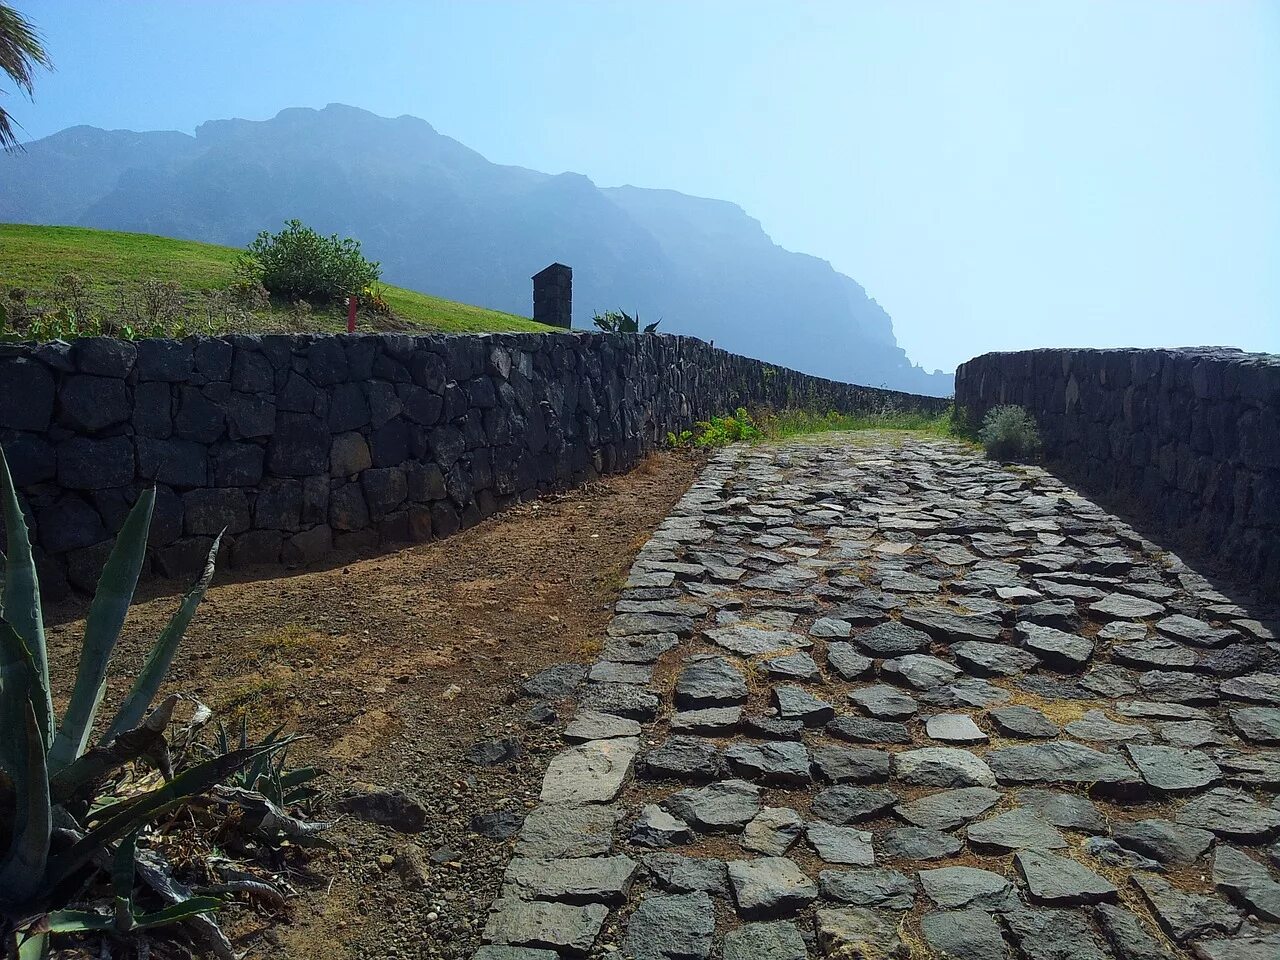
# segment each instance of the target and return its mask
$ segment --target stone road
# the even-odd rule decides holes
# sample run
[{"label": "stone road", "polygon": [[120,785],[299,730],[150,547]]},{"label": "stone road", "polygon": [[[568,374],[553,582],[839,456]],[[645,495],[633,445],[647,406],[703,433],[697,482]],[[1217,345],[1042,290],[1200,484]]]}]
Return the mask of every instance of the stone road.
[{"label": "stone road", "polygon": [[566,747],[548,763],[539,806],[528,814],[485,928],[480,960],[554,960],[555,956],[618,954],[643,960],[788,960],[827,955],[861,958],[1277,960],[1280,956],[1280,655],[1270,611],[1242,608],[1177,559],[1040,469],[1005,469],[947,441],[827,436],[777,446],[722,450],[638,556],[594,666],[555,666],[526,684],[525,696],[564,702]]}]

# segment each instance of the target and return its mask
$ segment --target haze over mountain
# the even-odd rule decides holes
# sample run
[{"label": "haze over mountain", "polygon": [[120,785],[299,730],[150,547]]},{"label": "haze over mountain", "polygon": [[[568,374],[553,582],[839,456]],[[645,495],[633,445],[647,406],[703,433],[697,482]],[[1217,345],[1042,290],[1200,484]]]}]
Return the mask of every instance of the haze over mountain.
[{"label": "haze over mountain", "polygon": [[381,261],[386,282],[526,316],[531,308],[531,275],[554,260],[574,268],[574,325],[589,326],[592,312],[619,308],[639,312],[644,323],[662,317],[662,331],[699,336],[727,349],[836,379],[939,395],[952,392],[952,374],[920,370],[896,344],[890,317],[859,284],[816,257],[785,250],[773,243],[758,223],[733,203],[638,187],[600,188],[578,173],[554,175],[494,163],[414,117],[383,118],[349,106],[331,105],[321,110],[290,107],[269,121],[223,120],[204,123],[193,136],[172,132],[111,131],[75,126],[28,145],[26,152],[0,157],[0,221],[76,225],[151,233],[237,246],[295,216],[322,231],[358,237],[368,256]]}]

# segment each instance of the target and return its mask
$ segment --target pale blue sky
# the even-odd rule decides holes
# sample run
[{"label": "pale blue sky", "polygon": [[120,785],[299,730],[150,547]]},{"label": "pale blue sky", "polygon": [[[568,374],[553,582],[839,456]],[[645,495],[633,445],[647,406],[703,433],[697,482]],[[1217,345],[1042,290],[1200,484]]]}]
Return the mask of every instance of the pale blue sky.
[{"label": "pale blue sky", "polygon": [[893,316],[898,339],[917,363],[948,368],[979,352],[1043,345],[1232,345],[1280,353],[1280,2],[1236,0],[933,2],[552,2],[107,2],[12,0],[42,28],[58,71],[39,78],[35,104],[7,100],[29,136],[39,137],[78,122],[113,128],[186,130],[211,117],[267,118],[283,107],[344,102],[387,115],[414,114],[498,162],[586,174],[601,185],[637,184],[732,200],[747,209],[782,246],[820,256],[861,282]]}]

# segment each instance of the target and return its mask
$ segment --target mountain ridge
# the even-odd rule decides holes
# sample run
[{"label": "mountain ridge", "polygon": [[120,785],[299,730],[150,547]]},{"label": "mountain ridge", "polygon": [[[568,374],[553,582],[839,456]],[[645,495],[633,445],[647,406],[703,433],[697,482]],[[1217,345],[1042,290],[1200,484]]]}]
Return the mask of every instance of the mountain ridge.
[{"label": "mountain ridge", "polygon": [[206,120],[191,135],[175,131],[108,131],[81,124],[27,145],[27,153],[0,157],[0,220],[98,227],[242,246],[257,233],[295,216],[323,231],[359,237],[368,256],[382,261],[387,282],[511,313],[529,311],[531,274],[552,261],[568,262],[575,270],[575,326],[588,326],[592,312],[620,308],[638,311],[646,321],[663,317],[662,330],[699,336],[727,349],[830,378],[937,395],[951,393],[951,376],[914,367],[896,342],[890,317],[862,286],[820,258],[783,249],[738,203],[637,186],[599,187],[587,176],[496,164],[417,117],[384,118],[355,107],[334,103],[322,109],[288,107],[269,120]]}]

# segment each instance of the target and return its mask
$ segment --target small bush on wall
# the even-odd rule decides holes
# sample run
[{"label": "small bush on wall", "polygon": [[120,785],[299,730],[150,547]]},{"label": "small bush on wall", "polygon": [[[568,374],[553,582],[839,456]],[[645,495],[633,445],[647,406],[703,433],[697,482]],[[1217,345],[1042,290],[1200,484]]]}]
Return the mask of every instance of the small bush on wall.
[{"label": "small bush on wall", "polygon": [[1022,406],[1012,405],[996,406],[988,411],[983,420],[978,437],[990,458],[1005,461],[1032,461],[1039,458],[1041,450],[1041,439],[1034,419]]},{"label": "small bush on wall", "polygon": [[314,305],[326,305],[360,293],[380,278],[380,264],[366,259],[362,254],[359,242],[350,238],[340,239],[336,234],[326,237],[295,219],[287,222],[284,230],[273,235],[264,230],[248,247],[246,257],[241,266],[241,274],[253,274],[270,294],[292,301],[305,300]]}]

